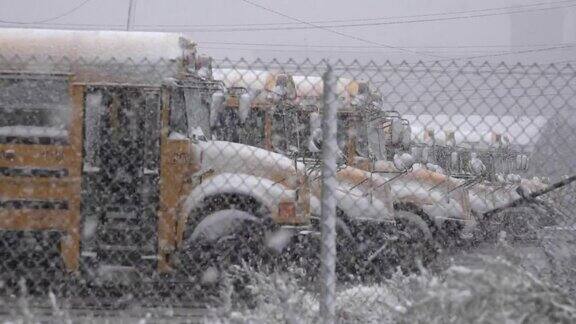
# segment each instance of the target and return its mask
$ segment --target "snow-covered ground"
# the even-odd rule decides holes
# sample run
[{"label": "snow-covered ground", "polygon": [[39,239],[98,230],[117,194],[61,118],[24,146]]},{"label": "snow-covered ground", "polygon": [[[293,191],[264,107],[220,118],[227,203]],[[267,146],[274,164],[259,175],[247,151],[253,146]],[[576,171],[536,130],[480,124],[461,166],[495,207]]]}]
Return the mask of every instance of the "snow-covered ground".
[{"label": "snow-covered ground", "polygon": [[[557,235],[552,239],[544,233],[538,241],[514,243],[502,236],[496,243],[487,243],[471,248],[444,251],[434,265],[420,273],[406,276],[399,272],[378,284],[368,285],[340,285],[337,294],[337,319],[343,323],[466,323],[472,322],[493,323],[572,323],[576,321],[576,300],[574,279],[574,233],[570,233],[567,241]],[[299,284],[299,276],[297,272],[288,276],[267,276],[239,268],[232,272],[231,277],[246,275],[252,279],[248,288],[254,298],[255,307],[249,307],[230,298],[230,304],[212,311],[206,322],[225,323],[283,323],[318,322],[318,296],[311,289]]]},{"label": "snow-covered ground", "polygon": [[[340,323],[461,323],[473,322],[494,323],[576,323],[575,232],[568,228],[554,228],[540,231],[539,239],[527,242],[515,242],[503,234],[494,242],[463,248],[446,249],[428,269],[421,269],[420,273],[407,276],[399,272],[375,284],[339,283],[337,291],[337,316]],[[0,323],[80,322],[97,323],[163,323],[174,322],[235,323],[318,323],[318,287],[306,272],[296,267],[280,274],[261,273],[247,267],[236,266],[230,268],[223,280],[223,289],[219,294],[223,302],[211,308],[199,308],[165,307],[171,303],[166,299],[162,308],[138,307],[127,302],[125,306],[112,309],[84,309],[66,310],[55,296],[49,295],[45,308],[36,307],[27,299],[13,296],[0,301],[5,303],[11,297],[15,304],[8,312],[0,315]],[[239,283],[245,288],[239,291],[231,288]]]}]

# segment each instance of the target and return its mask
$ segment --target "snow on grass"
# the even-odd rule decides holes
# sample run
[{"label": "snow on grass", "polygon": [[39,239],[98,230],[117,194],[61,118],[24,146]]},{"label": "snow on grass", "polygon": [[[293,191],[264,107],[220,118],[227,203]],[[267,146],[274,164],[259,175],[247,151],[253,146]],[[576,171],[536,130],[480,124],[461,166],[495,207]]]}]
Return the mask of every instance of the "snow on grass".
[{"label": "snow on grass", "polygon": [[[564,293],[537,278],[518,265],[502,257],[478,256],[476,261],[483,266],[479,269],[460,265],[453,265],[437,275],[422,269],[420,274],[405,276],[398,272],[380,284],[346,286],[340,283],[337,295],[337,313],[338,323],[441,323],[464,322],[551,323],[576,321],[576,305]],[[317,287],[307,287],[301,283],[302,273],[289,273],[269,275],[255,272],[245,267],[236,267],[228,275],[228,280],[244,282],[243,298],[233,297],[233,288],[228,290],[230,302],[223,308],[213,310],[212,315],[206,318],[206,322],[231,323],[313,323],[319,321]]]}]

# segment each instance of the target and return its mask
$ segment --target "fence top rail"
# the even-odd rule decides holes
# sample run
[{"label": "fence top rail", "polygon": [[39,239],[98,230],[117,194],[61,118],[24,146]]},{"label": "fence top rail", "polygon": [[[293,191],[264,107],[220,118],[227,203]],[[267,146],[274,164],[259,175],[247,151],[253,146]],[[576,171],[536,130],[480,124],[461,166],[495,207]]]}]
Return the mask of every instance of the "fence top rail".
[{"label": "fence top rail", "polygon": [[[478,74],[485,75],[494,74],[499,75],[503,74],[524,75],[576,75],[576,67],[571,62],[543,64],[538,63],[528,64],[516,64],[485,62],[479,63],[471,61],[437,61],[431,62],[427,61],[411,62],[403,61],[399,63],[388,61],[381,63],[373,61],[364,62],[339,60],[331,63],[332,70],[339,74],[343,73],[355,73],[370,72],[383,73],[387,72],[400,73],[421,73],[448,74],[452,73],[461,74]],[[322,74],[329,61],[325,60],[314,61],[309,59],[299,60],[292,59],[282,60],[273,59],[269,60],[255,59],[257,60],[223,58],[214,60],[214,65],[220,68],[243,69],[256,69],[286,71],[309,71],[318,76]]]}]

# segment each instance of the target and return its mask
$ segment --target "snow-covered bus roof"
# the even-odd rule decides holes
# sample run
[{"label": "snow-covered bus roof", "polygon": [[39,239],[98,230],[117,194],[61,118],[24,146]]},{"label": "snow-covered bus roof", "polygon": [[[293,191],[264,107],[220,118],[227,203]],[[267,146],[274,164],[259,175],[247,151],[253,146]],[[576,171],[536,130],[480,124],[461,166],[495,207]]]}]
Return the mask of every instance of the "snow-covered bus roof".
[{"label": "snow-covered bus roof", "polygon": [[425,143],[426,139],[425,132],[428,130],[434,130],[436,140],[440,145],[445,142],[446,135],[445,131],[454,132],[456,145],[473,146],[480,148],[486,148],[493,145],[493,134],[501,134],[512,146],[523,147],[527,150],[539,140],[543,128],[547,121],[546,116],[522,116],[500,115],[502,116],[490,115],[483,116],[477,115],[463,115],[459,114],[453,115],[440,114],[432,116],[427,114],[415,115],[407,114],[402,117],[407,119],[412,127],[413,138],[416,142]]},{"label": "snow-covered bus roof", "polygon": [[[129,71],[150,74],[157,73],[159,78],[169,76],[184,59],[188,59],[196,54],[196,44],[183,34],[177,33],[108,31],[86,31],[1,28],[0,33],[0,70],[15,69],[10,64],[17,58],[17,62],[29,64],[19,64],[17,68],[24,72],[57,72],[74,74],[77,80],[106,82],[107,78],[120,77],[125,79],[131,76]],[[135,66],[141,67],[146,66],[144,71],[133,70]],[[122,64],[130,65],[130,69],[122,70]]]},{"label": "snow-covered bus roof", "polygon": [[[297,75],[293,77],[296,86],[298,98],[318,99],[322,98],[324,85],[322,77],[318,76],[307,76]],[[361,82],[347,78],[338,78],[337,83],[337,93],[342,97],[348,98],[357,94],[358,94]]]},{"label": "snow-covered bus roof", "polygon": [[221,81],[229,88],[237,87],[252,90],[265,90],[263,89],[272,90],[273,84],[272,84],[275,80],[276,73],[264,70],[241,69],[229,68],[217,68],[213,70],[213,79]]},{"label": "snow-covered bus roof", "polygon": [[173,60],[181,58],[185,50],[189,48],[195,44],[183,34],[175,33],[147,32],[101,31],[54,30],[32,29],[2,28],[0,32],[0,54],[7,57],[14,55],[22,57],[40,56],[65,57],[72,60],[77,59],[97,59],[104,60],[109,59],[124,60],[128,59],[137,60],[147,59],[151,61],[166,60]]},{"label": "snow-covered bus roof", "polygon": [[[257,90],[267,89],[273,87],[277,76],[281,75],[285,75],[291,78],[296,87],[297,97],[308,98],[321,98],[323,91],[323,81],[321,76],[314,76],[290,75],[286,73],[254,69],[218,68],[213,70],[213,75],[214,79],[223,81],[227,87],[240,87],[248,89]],[[359,89],[360,82],[347,78],[339,78],[337,86],[338,93],[342,94],[355,95]]]},{"label": "snow-covered bus roof", "polygon": [[[276,85],[277,77],[281,75],[287,76],[290,80],[289,83],[294,85],[296,98],[297,101],[301,102],[306,100],[318,104],[322,98],[323,92],[323,81],[321,76],[313,76],[291,75],[285,73],[254,69],[217,68],[213,70],[213,76],[215,80],[220,80],[229,88],[237,87],[255,91],[273,91]],[[344,78],[339,78],[337,82],[337,91],[339,95],[346,102],[359,93],[360,87],[362,83],[352,79]],[[264,95],[259,95],[255,102],[266,99]]]}]

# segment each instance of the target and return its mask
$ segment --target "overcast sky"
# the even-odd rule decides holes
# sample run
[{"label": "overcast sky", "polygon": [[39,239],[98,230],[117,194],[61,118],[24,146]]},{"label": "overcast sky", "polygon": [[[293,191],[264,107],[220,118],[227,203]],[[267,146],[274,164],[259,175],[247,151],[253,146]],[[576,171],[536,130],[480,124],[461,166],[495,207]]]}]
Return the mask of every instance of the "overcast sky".
[{"label": "overcast sky", "polygon": [[[576,60],[576,50],[572,46],[576,41],[576,1],[548,0],[402,0],[391,1],[371,0],[338,1],[334,0],[207,0],[202,1],[180,0],[135,0],[133,30],[155,30],[188,32],[199,44],[200,51],[218,58],[278,58],[283,60],[290,57],[301,59],[308,57],[314,60],[322,58],[353,60],[400,61],[430,60],[460,57],[475,57],[479,60],[539,63]],[[29,27],[87,29],[126,29],[129,0],[0,0],[0,27]]]}]

